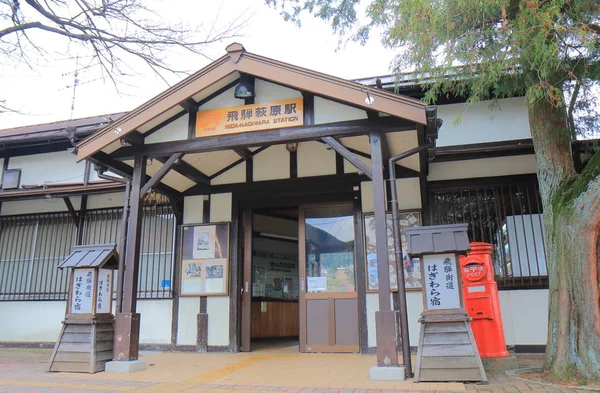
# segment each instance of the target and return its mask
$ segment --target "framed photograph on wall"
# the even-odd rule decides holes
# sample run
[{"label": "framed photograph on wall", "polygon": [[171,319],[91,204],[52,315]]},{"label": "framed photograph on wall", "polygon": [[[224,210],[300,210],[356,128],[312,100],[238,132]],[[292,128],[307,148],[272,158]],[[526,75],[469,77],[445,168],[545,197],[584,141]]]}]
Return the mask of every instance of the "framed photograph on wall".
[{"label": "framed photograph on wall", "polygon": [[[422,285],[422,275],[419,260],[418,258],[410,259],[407,255],[407,248],[406,237],[403,228],[409,227],[422,226],[421,214],[420,210],[400,211],[399,214],[404,271],[405,275],[405,286],[407,290],[420,290]],[[367,292],[376,292],[378,289],[378,281],[376,251],[375,226],[374,213],[363,215],[365,242],[365,252],[367,288]],[[390,277],[390,290],[397,291],[398,287],[394,246],[392,219],[392,213],[386,213],[387,235],[388,242],[387,246]]]},{"label": "framed photograph on wall", "polygon": [[182,257],[180,269],[180,296],[205,296],[228,295],[229,265],[229,243],[230,223],[208,223],[206,224],[191,224],[183,225],[181,252]]}]

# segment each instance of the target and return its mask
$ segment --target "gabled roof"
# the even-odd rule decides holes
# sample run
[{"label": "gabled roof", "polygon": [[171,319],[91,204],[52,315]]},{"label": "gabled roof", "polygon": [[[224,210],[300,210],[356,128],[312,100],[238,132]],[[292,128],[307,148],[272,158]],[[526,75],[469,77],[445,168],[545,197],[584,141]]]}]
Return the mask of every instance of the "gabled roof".
[{"label": "gabled roof", "polygon": [[104,244],[100,245],[86,245],[74,246],[72,253],[59,264],[57,268],[100,268],[104,267],[109,268],[116,268],[118,264],[118,255],[116,251],[116,244]]},{"label": "gabled roof", "polygon": [[421,124],[426,125],[426,105],[416,99],[399,95],[380,89],[372,89],[359,83],[302,68],[247,52],[241,44],[235,43],[227,47],[227,54],[128,113],[98,132],[77,144],[77,162],[85,159],[159,116],[183,103],[187,99],[205,90],[236,73],[248,74],[265,80],[284,85],[368,110],[380,112]]}]

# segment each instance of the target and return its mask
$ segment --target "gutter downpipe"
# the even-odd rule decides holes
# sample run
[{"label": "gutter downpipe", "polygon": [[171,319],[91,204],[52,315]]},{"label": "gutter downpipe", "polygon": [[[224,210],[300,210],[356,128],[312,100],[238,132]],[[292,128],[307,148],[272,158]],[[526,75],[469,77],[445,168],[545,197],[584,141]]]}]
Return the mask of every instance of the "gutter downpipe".
[{"label": "gutter downpipe", "polygon": [[109,180],[119,182],[125,184],[125,195],[123,207],[123,212],[121,226],[121,233],[118,250],[119,255],[116,297],[116,314],[122,313],[122,305],[124,273],[124,256],[127,239],[126,233],[129,214],[131,184],[130,180],[123,178],[115,177],[103,174],[105,168],[95,166],[95,169],[99,178],[105,180]]},{"label": "gutter downpipe", "polygon": [[428,106],[426,110],[427,122],[425,133],[428,143],[414,148],[390,158],[388,163],[390,176],[391,193],[392,217],[397,279],[398,285],[398,290],[402,347],[403,364],[405,369],[405,374],[407,378],[412,378],[412,362],[410,352],[410,340],[409,336],[407,306],[403,260],[400,231],[399,218],[399,211],[396,184],[395,162],[424,151],[427,150],[431,153],[430,157],[434,155],[437,136],[437,131],[441,125],[442,121],[437,118],[437,108],[434,106]]}]

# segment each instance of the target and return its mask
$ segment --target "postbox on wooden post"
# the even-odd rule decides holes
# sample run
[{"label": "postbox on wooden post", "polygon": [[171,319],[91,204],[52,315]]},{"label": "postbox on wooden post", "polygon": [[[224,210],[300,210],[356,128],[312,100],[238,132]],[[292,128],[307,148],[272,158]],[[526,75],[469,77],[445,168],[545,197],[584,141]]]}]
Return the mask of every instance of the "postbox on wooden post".
[{"label": "postbox on wooden post", "polygon": [[421,325],[414,381],[421,382],[464,381],[488,381],[480,358],[470,325],[471,320],[464,307],[461,285],[461,277],[458,262],[460,255],[464,255],[470,248],[467,232],[467,224],[448,225],[405,228],[408,245],[408,254],[410,258],[419,257],[423,276],[423,294],[424,310],[419,321]]},{"label": "postbox on wooden post", "polygon": [[66,313],[62,328],[49,362],[48,371],[60,371],[93,373],[104,370],[106,362],[112,360],[113,354],[113,339],[114,335],[112,305],[113,271],[118,267],[118,257],[115,244],[96,245],[74,246],[72,253],[57,267],[61,269],[71,268],[69,279],[68,295]]}]

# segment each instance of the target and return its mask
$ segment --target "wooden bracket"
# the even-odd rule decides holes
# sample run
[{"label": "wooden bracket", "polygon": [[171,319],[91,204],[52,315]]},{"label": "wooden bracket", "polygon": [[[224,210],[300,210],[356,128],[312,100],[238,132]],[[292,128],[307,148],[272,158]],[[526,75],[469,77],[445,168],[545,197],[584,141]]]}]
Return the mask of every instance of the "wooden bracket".
[{"label": "wooden bracket", "polygon": [[145,183],[140,192],[140,197],[142,197],[146,194],[158,183],[163,179],[171,168],[183,155],[183,153],[174,153],[149,180]]},{"label": "wooden bracket", "polygon": [[373,179],[372,169],[363,162],[360,159],[334,138],[330,136],[321,138],[325,143],[342,156],[346,159],[359,170],[365,174],[369,179]]},{"label": "wooden bracket", "polygon": [[63,199],[68,210],[71,215],[75,225],[78,226],[79,224],[79,216],[75,210],[73,205],[69,197],[63,197]]}]

